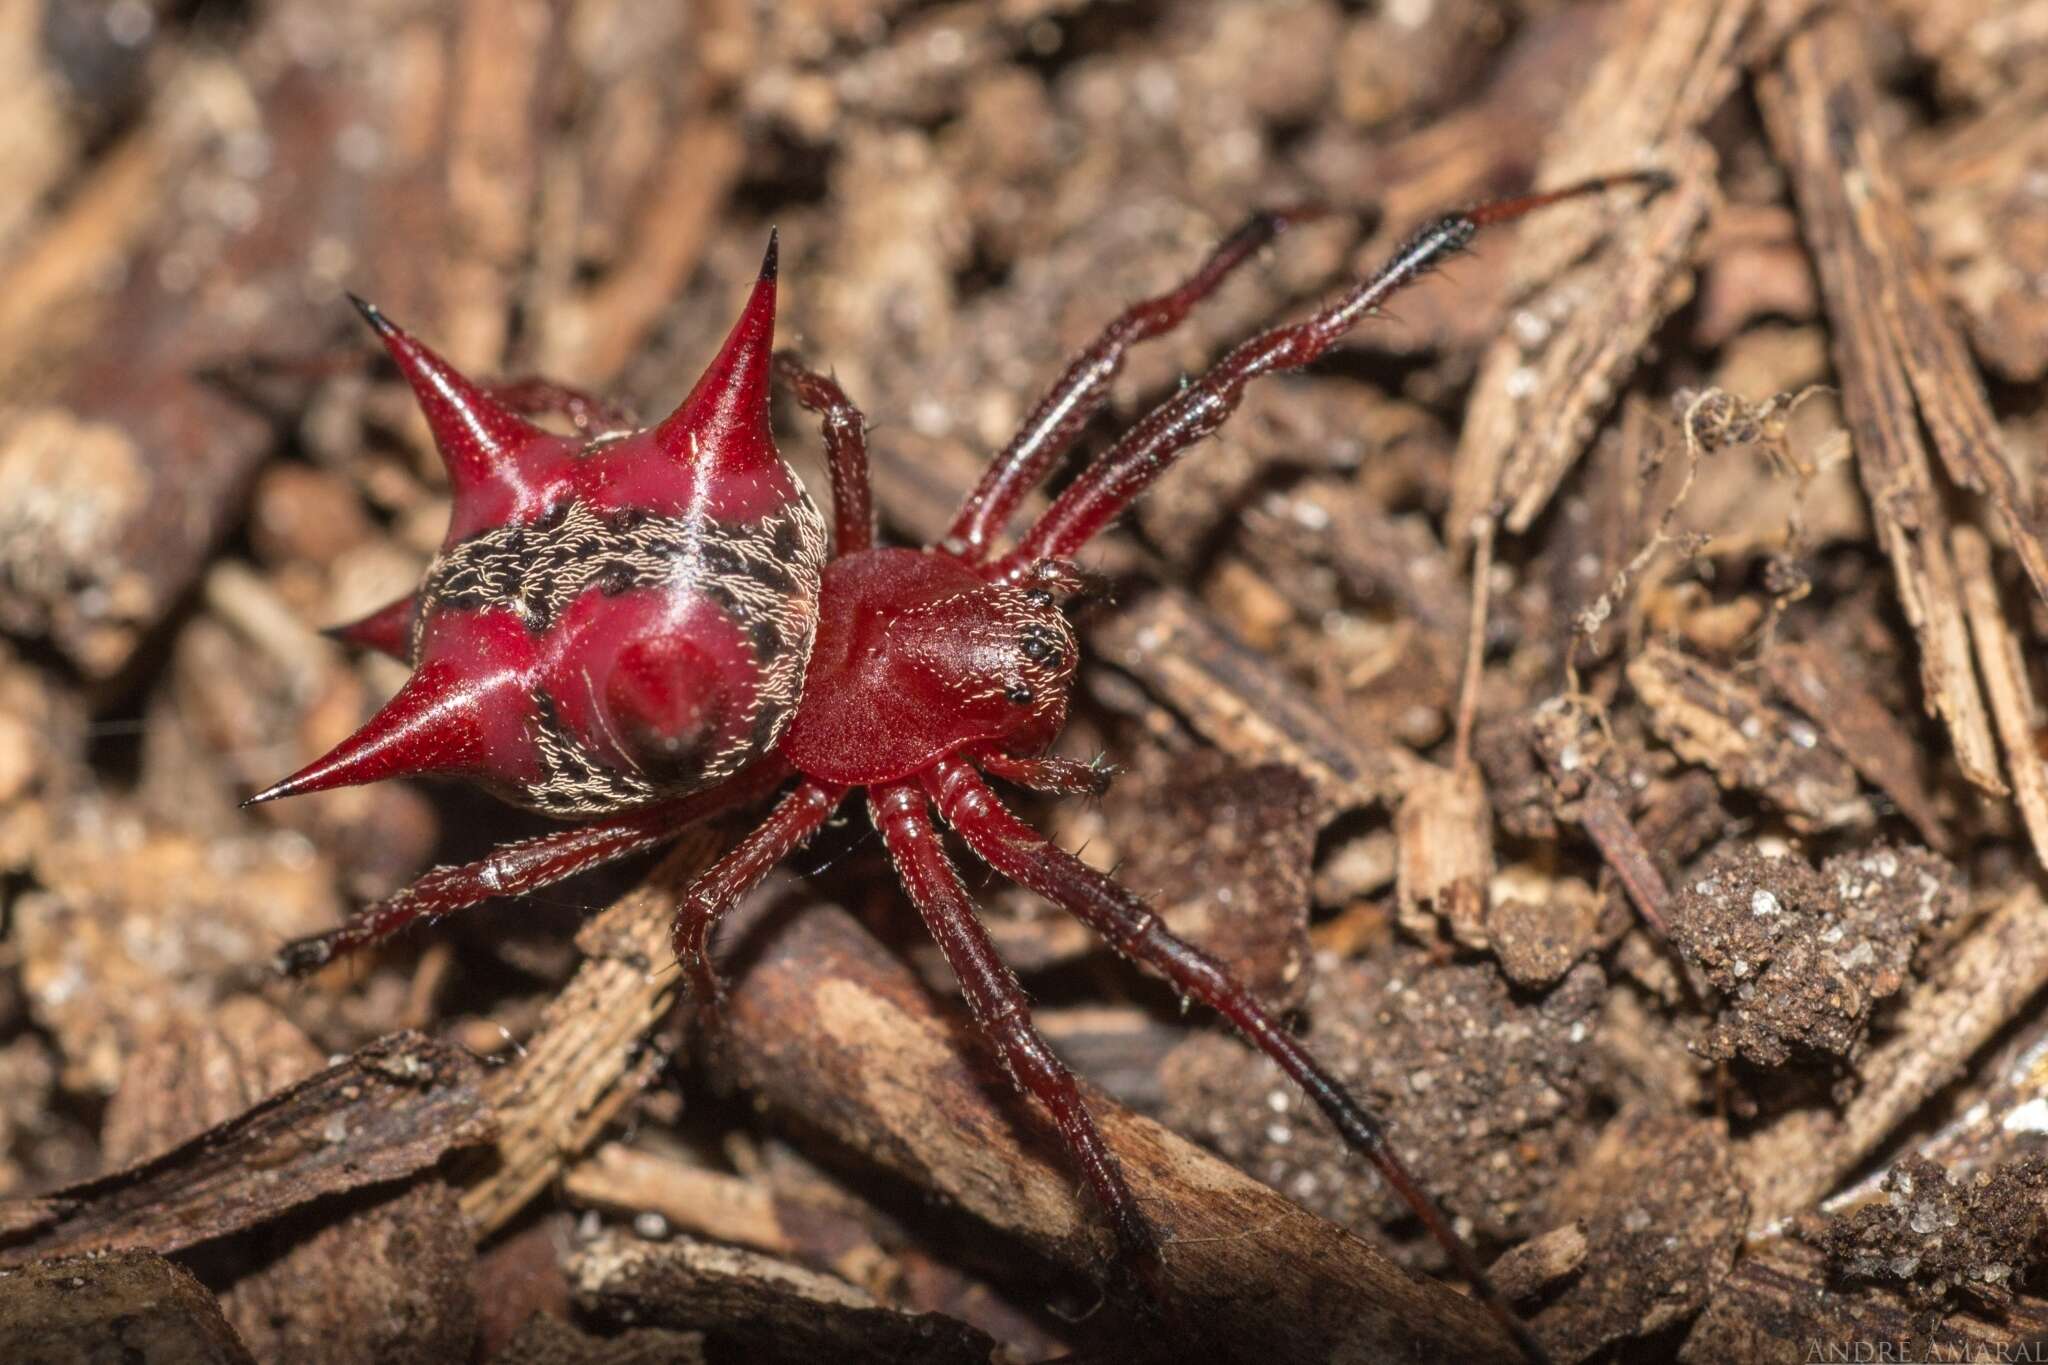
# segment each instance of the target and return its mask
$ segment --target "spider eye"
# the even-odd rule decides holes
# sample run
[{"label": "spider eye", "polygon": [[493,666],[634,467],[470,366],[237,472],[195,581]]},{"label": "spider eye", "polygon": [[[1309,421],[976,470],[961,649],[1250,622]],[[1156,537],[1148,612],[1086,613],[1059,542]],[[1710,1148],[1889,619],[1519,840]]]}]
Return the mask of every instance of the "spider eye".
[{"label": "spider eye", "polygon": [[1034,694],[1029,687],[1020,683],[1011,685],[1006,692],[1006,699],[1013,704],[1020,706],[1027,706],[1031,704]]},{"label": "spider eye", "polygon": [[1019,647],[1025,658],[1034,663],[1045,663],[1050,660],[1056,667],[1063,652],[1062,641],[1057,633],[1043,626],[1035,626],[1024,631],[1020,639]]}]

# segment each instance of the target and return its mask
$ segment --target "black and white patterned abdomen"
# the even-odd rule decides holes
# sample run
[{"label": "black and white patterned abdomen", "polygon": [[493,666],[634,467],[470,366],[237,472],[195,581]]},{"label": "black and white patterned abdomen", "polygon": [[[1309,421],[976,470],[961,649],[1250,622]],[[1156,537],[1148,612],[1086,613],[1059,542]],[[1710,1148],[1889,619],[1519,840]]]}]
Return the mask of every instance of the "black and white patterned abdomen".
[{"label": "black and white patterned abdomen", "polygon": [[[774,747],[795,709],[815,635],[826,537],[823,519],[801,491],[765,518],[743,523],[600,509],[580,500],[564,501],[535,523],[495,527],[446,548],[427,571],[412,640],[414,662],[428,649],[431,623],[441,613],[502,609],[514,615],[534,638],[562,628],[573,607],[593,591],[628,613],[653,602],[700,597],[715,607],[747,647],[744,687],[729,672],[717,680],[732,696],[733,710],[682,772],[670,764],[639,763],[614,727],[605,726],[606,745],[564,720],[565,708],[545,684],[535,689],[530,725],[537,775],[516,793],[523,803],[557,817],[586,817],[687,793],[725,780]],[[582,660],[580,678],[564,679],[554,690],[576,685],[594,661]]]}]

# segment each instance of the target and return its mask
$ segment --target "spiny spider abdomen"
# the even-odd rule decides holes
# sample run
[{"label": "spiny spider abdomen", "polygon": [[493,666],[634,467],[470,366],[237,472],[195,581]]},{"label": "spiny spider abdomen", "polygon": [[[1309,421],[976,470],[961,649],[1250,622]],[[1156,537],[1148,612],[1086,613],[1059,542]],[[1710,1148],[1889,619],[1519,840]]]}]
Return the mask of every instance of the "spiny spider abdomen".
[{"label": "spiny spider abdomen", "polygon": [[757,283],[725,346],[678,410],[654,427],[566,437],[539,428],[358,299],[357,304],[418,396],[447,468],[453,501],[448,534],[419,591],[339,633],[410,661],[412,678],[361,730],[322,758],[254,799],[262,800],[398,776],[445,775],[474,779],[515,802],[560,817],[603,815],[714,786],[770,751],[794,714],[816,627],[825,538],[823,520],[773,444],[768,413],[776,279],[773,241]]},{"label": "spiny spider abdomen", "polygon": [[591,823],[505,846],[475,863],[436,869],[336,931],[287,946],[282,964],[298,972],[492,897],[524,893],[666,841],[691,824],[783,792],[755,827],[681,894],[672,932],[701,1007],[715,1011],[720,991],[706,949],[715,923],[859,790],[889,858],[1007,1072],[1048,1110],[1130,1261],[1161,1252],[1073,1077],[1034,1028],[1021,986],[999,957],[938,829],[941,820],[992,870],[1065,909],[1190,1000],[1214,1009],[1294,1080],[1412,1210],[1526,1356],[1542,1352],[1371,1114],[1223,964],[1171,932],[1140,896],[1051,842],[1012,812],[987,777],[1055,796],[1101,790],[1101,768],[1043,755],[1063,728],[1078,650],[1063,611],[1089,584],[1071,561],[1174,461],[1225,422],[1254,378],[1307,365],[1480,230],[1557,201],[1664,178],[1641,172],[1480,206],[1429,225],[1374,274],[1351,283],[1305,319],[1255,334],[1172,394],[1085,465],[1006,554],[997,545],[1026,494],[1047,478],[1101,408],[1131,346],[1167,331],[1298,215],[1258,214],[1176,289],[1130,306],[1057,380],[964,502],[944,539],[923,549],[875,548],[863,418],[834,382],[783,356],[772,365],[823,423],[834,502],[834,559],[824,565],[822,522],[771,443],[766,419],[774,304],[774,245],[740,321],[691,397],[656,428],[574,440],[542,432],[512,410],[510,396],[581,419],[604,405],[541,381],[486,392],[365,308],[423,405],[449,468],[456,501],[448,540],[419,593],[346,629],[345,637],[410,658],[416,671],[399,694],[350,741],[257,799],[423,772],[471,776],[552,814],[591,814]]}]

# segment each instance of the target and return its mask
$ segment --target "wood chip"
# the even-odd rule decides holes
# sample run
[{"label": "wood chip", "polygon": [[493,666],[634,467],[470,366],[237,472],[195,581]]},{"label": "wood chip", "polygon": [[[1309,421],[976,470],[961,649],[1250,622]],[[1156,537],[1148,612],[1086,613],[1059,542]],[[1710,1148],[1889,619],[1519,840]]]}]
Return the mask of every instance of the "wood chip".
[{"label": "wood chip", "polygon": [[1243,763],[1279,762],[1297,770],[1315,786],[1319,803],[1329,812],[1380,803],[1393,793],[1395,775],[1417,762],[1400,749],[1369,747],[1332,723],[1329,715],[1266,658],[1223,632],[1193,598],[1176,589],[1160,589],[1123,603],[1092,626],[1088,637],[1094,653],[1128,671],[1182,714],[1202,736]]},{"label": "wood chip", "polygon": [[2048,1301],[2020,1296],[2000,1310],[1998,1318],[1967,1312],[1927,1315],[1888,1290],[1860,1287],[1854,1294],[1841,1292],[1826,1268],[1821,1251],[1795,1240],[1782,1237],[1754,1247],[1729,1274],[1687,1338],[1677,1358],[1688,1365],[1718,1365],[1722,1362],[1856,1359],[1859,1352],[1889,1351],[1899,1360],[1989,1360],[2026,1358],[2048,1334]]},{"label": "wood chip", "polygon": [[785,1255],[794,1248],[777,1215],[774,1192],[769,1186],[692,1163],[641,1151],[618,1143],[607,1143],[567,1172],[563,1188],[571,1200],[628,1213],[652,1212],[661,1216],[670,1226],[720,1241]]},{"label": "wood chip", "polygon": [[2008,620],[1993,576],[1990,548],[1984,536],[1971,526],[1956,526],[1950,536],[1983,685],[1990,704],[2012,782],[2015,800],[2038,859],[2048,866],[2048,762],[2044,762],[2038,736],[2038,711],[2022,646]]},{"label": "wood chip", "polygon": [[320,1198],[410,1176],[436,1163],[451,1150],[478,1144],[491,1132],[481,1095],[482,1068],[468,1053],[411,1033],[399,1033],[373,1043],[350,1058],[265,1100],[215,1128],[139,1166],[57,1192],[41,1202],[45,1216],[9,1232],[0,1246],[0,1265],[18,1264],[38,1256],[137,1246],[168,1252],[199,1244],[267,1221]]},{"label": "wood chip", "polygon": [[1833,328],[1836,362],[1860,475],[1897,581],[1900,603],[1919,640],[1926,704],[1947,723],[1963,773],[1984,791],[2004,795],[1988,714],[1974,675],[1961,591],[1945,533],[1950,524],[1921,430],[1931,432],[1951,479],[1991,497],[2036,588],[2048,590],[2048,562],[2001,458],[1978,378],[1941,313],[1936,283],[1887,165],[1860,34],[1852,17],[1837,15],[1818,22],[1788,41],[1777,66],[1759,78],[1759,94],[1774,149],[1791,177]]},{"label": "wood chip", "polygon": [[[742,914],[749,967],[735,985],[728,1012],[730,1061],[744,1084],[780,1112],[793,1115],[1037,1252],[1090,1274],[1100,1273],[1108,1242],[1043,1118],[980,1053],[962,1019],[940,1013],[914,977],[841,911],[773,903]],[[1511,1349],[1474,1301],[1394,1267],[1369,1247],[1158,1125],[1093,1095],[1090,1105],[1146,1216],[1161,1235],[1163,1259],[1152,1289],[1161,1312],[1219,1356],[1279,1359],[1506,1356]],[[1284,1316],[1269,1311],[1275,1301],[1293,1305]]]},{"label": "wood chip", "polygon": [[0,1275],[0,1359],[21,1362],[141,1361],[153,1365],[254,1365],[254,1357],[226,1321],[212,1295],[189,1272],[151,1251],[131,1250],[106,1255],[67,1257],[40,1261]]},{"label": "wood chip", "polygon": [[[445,1184],[431,1178],[346,1199],[332,1199],[296,1219],[289,1238],[243,1237],[210,1247],[205,1265],[210,1281],[221,1288],[221,1309],[259,1359],[355,1359],[402,1365],[431,1365],[465,1353],[475,1332],[476,1298],[470,1283],[473,1258],[470,1235]],[[265,1097],[322,1069],[323,1055],[297,1028],[261,999],[242,995],[199,1019],[172,1015],[156,1037],[139,1045],[108,1108],[103,1148],[116,1163],[136,1162],[230,1120]]]},{"label": "wood chip", "polygon": [[1711,769],[1724,787],[1752,791],[1785,812],[1789,824],[1806,833],[1874,824],[1875,811],[1862,795],[1854,768],[1808,722],[1786,714],[1767,700],[1762,691],[1734,675],[1662,644],[1651,644],[1627,665],[1629,683],[1648,711],[1651,727],[1683,758]]},{"label": "wood chip", "polygon": [[884,1305],[843,1280],[759,1253],[683,1238],[657,1244],[612,1233],[580,1249],[570,1259],[569,1270],[579,1311],[595,1321],[702,1331],[710,1342],[753,1359],[779,1361],[828,1360],[856,1365],[988,1365],[996,1353],[995,1343],[977,1330],[937,1314],[909,1313]]},{"label": "wood chip", "polygon": [[2033,383],[2048,375],[2048,237],[2037,209],[2039,167],[2048,161],[2048,76],[2037,72],[2033,78],[1969,119],[1915,136],[1900,159],[1899,174],[1911,191],[1914,215],[1943,274],[1946,295],[1962,312],[1975,352],[2007,381]]},{"label": "wood chip", "polygon": [[1396,818],[1398,912],[1404,927],[1427,943],[1436,937],[1438,919],[1456,942],[1470,948],[1485,948],[1490,940],[1485,925],[1489,887],[1494,871],[1492,813],[1478,767],[1470,764],[1452,771],[1425,765],[1409,777]]},{"label": "wood chip", "polygon": [[1866,779],[1885,793],[1932,847],[1947,854],[1954,846],[1923,773],[1917,744],[1900,719],[1868,690],[1833,650],[1815,644],[1785,643],[1772,646],[1759,663],[1777,695],[1804,714]]},{"label": "wood chip", "polygon": [[1942,1088],[1952,1084],[1961,1068],[2048,982],[2048,906],[2035,886],[2023,884],[1989,915],[1929,978],[1917,984],[1888,1021],[1888,1038],[1870,1050],[1859,1065],[1864,1087],[1841,1109],[1810,1108],[1793,1111],[1738,1143],[1737,1160],[1752,1194],[1756,1235],[1768,1235],[1782,1220],[1811,1206],[1865,1161],[1894,1130]]},{"label": "wood chip", "polygon": [[487,1077],[483,1086],[497,1129],[491,1153],[468,1170],[461,1210],[482,1237],[504,1226],[535,1196],[552,1185],[667,1062],[662,1050],[643,1045],[657,1023],[668,1015],[683,984],[669,943],[675,893],[721,849],[724,842],[711,830],[688,831],[646,885],[630,893],[587,924],[576,940],[586,959],[568,985],[547,1004],[539,1030],[524,1044],[516,1061]]},{"label": "wood chip", "polygon": [[1457,457],[1447,531],[1457,546],[1467,542],[1478,520],[1504,501],[1506,527],[1518,533],[1529,529],[1588,444],[1596,424],[1612,406],[1658,325],[1690,297],[1692,247],[1718,203],[1714,156],[1697,132],[1727,98],[1740,74],[1738,45],[1759,10],[1753,0],[1670,5],[1657,0],[1632,0],[1609,31],[1619,36],[1553,135],[1537,183],[1546,187],[1644,164],[1661,165],[1678,179],[1672,189],[1641,205],[1618,196],[1562,208],[1516,240],[1516,319],[1482,360]]}]

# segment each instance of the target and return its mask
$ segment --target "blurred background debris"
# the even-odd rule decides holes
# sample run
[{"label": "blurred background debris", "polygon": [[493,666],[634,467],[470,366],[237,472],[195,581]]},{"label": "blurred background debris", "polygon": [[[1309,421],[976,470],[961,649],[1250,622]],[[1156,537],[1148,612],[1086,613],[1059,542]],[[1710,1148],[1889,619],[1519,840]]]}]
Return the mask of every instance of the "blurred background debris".
[{"label": "blurred background debris", "polygon": [[[924,541],[1065,360],[1126,301],[1159,291],[1256,207],[1324,205],[1172,335],[1134,352],[1090,450],[1240,336],[1369,267],[1438,209],[1603,172],[1661,168],[1671,190],[1577,203],[1486,241],[1308,372],[1271,379],[1092,556],[1117,589],[1090,613],[1068,754],[1118,768],[1107,798],[1040,803],[1034,816],[1254,982],[1368,1100],[1559,1360],[2005,1358],[2048,1332],[2041,1236],[2048,1111],[2048,719],[2048,559],[2038,507],[2048,436],[2048,6],[2043,0],[715,0],[663,7],[616,0],[0,0],[0,1022],[0,1355],[256,1361],[1129,1360],[1186,1337],[1220,1360],[1477,1351],[1492,1339],[1429,1239],[1266,1064],[1030,896],[977,887],[1050,1037],[1086,1079],[1166,1248],[1150,1294],[1101,1287],[1107,1243],[1037,1114],[980,1055],[857,815],[767,886],[722,941],[735,994],[721,1030],[699,1029],[666,964],[668,893],[723,837],[441,925],[300,984],[273,975],[271,954],[419,873],[540,827],[465,790],[377,787],[242,812],[241,799],[350,733],[404,673],[320,635],[411,588],[440,539],[448,502],[423,426],[344,301],[353,289],[476,373],[551,376],[654,413],[677,401],[723,333],[772,225],[782,247],[781,337],[868,411],[886,531]],[[816,431],[785,403],[782,449],[822,493]]]}]

